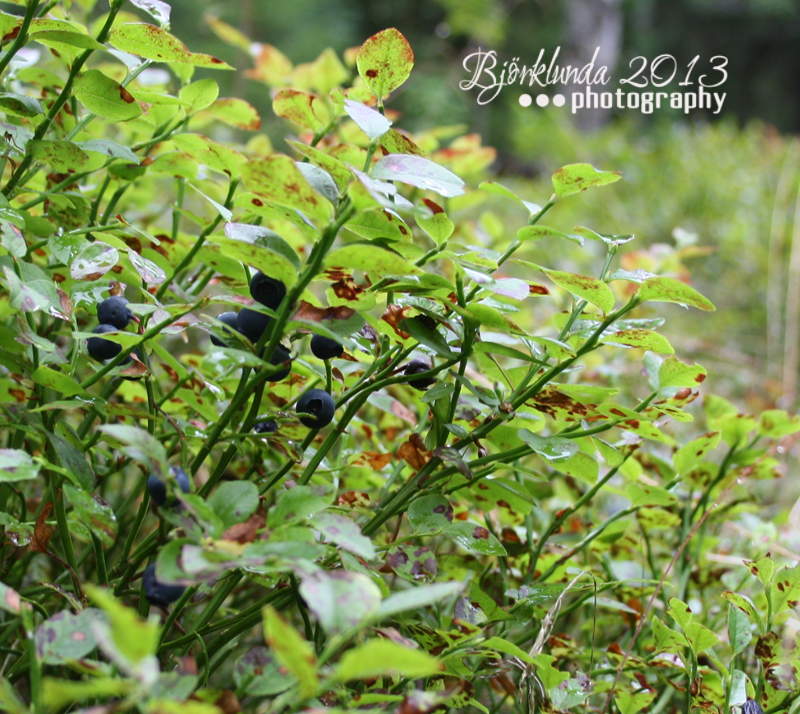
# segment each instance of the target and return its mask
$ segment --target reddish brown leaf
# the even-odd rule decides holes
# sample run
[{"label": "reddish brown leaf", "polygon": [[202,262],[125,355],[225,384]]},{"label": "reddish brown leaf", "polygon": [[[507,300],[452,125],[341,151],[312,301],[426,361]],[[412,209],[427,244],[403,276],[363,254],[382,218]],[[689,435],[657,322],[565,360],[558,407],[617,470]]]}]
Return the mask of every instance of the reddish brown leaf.
[{"label": "reddish brown leaf", "polygon": [[354,466],[367,467],[367,466],[377,471],[383,468],[392,461],[392,453],[382,453],[371,451],[367,451],[358,455],[350,464]]},{"label": "reddish brown leaf", "polygon": [[351,308],[344,306],[340,306],[324,308],[316,307],[305,301],[301,301],[299,308],[291,319],[318,322],[325,320],[344,320],[348,319],[354,315],[356,311]]},{"label": "reddish brown leaf", "polygon": [[233,525],[222,534],[222,539],[237,542],[242,544],[255,542],[257,531],[264,528],[266,521],[263,515],[258,513],[251,516],[244,522]]},{"label": "reddish brown leaf", "polygon": [[45,553],[47,552],[48,545],[54,529],[47,525],[46,521],[53,509],[54,505],[52,501],[46,504],[37,518],[34,529],[34,533],[30,546],[31,551]]},{"label": "reddish brown leaf", "polygon": [[421,436],[415,433],[405,443],[401,444],[397,451],[397,456],[406,461],[414,470],[418,471],[431,459],[431,452],[428,451]]}]

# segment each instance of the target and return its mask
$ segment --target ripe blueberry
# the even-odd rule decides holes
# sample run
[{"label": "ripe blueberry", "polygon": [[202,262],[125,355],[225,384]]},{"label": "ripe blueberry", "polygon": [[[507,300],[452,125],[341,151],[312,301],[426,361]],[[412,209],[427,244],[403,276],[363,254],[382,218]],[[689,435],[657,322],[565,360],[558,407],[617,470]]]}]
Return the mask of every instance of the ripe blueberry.
[{"label": "ripe blueberry", "polygon": [[327,425],[332,421],[335,411],[335,402],[329,393],[323,390],[317,389],[312,389],[301,395],[296,404],[295,409],[298,414],[305,414],[305,416],[300,416],[299,419],[302,424],[310,428],[321,428]]},{"label": "ripe blueberry", "polygon": [[276,366],[281,365],[287,362],[289,365],[278,371],[272,373],[269,377],[269,381],[274,382],[278,382],[288,377],[292,370],[292,359],[289,350],[278,343],[269,361],[270,364]]},{"label": "ripe blueberry", "polygon": [[[230,311],[222,313],[216,317],[217,320],[238,331],[238,313],[234,311]],[[211,339],[212,344],[221,347],[227,346],[225,342],[216,336],[212,334]],[[222,328],[223,333],[227,334],[231,334],[231,330],[226,328]]]},{"label": "ripe blueberry", "polygon": [[143,580],[145,595],[150,604],[156,606],[164,608],[179,599],[187,587],[181,585],[170,585],[159,582],[156,578],[155,571],[155,563],[151,563],[144,571]]},{"label": "ripe blueberry", "polygon": [[287,293],[286,287],[283,282],[267,276],[259,270],[252,278],[250,282],[250,291],[252,298],[263,305],[277,311]]},{"label": "ripe blueberry", "polygon": [[255,433],[262,434],[275,433],[278,429],[278,423],[272,420],[267,420],[256,423],[253,429]]},{"label": "ripe blueberry", "polygon": [[269,324],[271,318],[267,315],[247,308],[243,308],[238,314],[237,327],[238,331],[247,337],[253,344],[257,343]]},{"label": "ripe blueberry", "polygon": [[[122,346],[114,342],[98,337],[93,337],[88,339],[87,344],[87,349],[90,356],[94,359],[100,361],[104,361],[115,358],[122,350]],[[92,332],[95,334],[104,334],[118,331],[118,328],[109,324],[99,324]]]},{"label": "ripe blueberry", "polygon": [[[147,489],[151,498],[157,505],[162,506],[167,502],[167,498],[168,492],[166,483],[159,478],[156,474],[150,474],[147,483]],[[179,486],[184,493],[189,493],[191,489],[190,479],[184,470],[176,466],[171,466],[169,470],[171,475],[175,478]]]},{"label": "ripe blueberry", "polygon": [[329,360],[335,358],[341,357],[344,351],[343,345],[337,341],[321,335],[316,334],[312,336],[310,343],[310,348],[313,355],[322,360]]},{"label": "ripe blueberry", "polygon": [[128,300],[120,296],[112,296],[100,302],[97,308],[97,315],[99,323],[104,324],[111,325],[118,329],[125,329],[133,317],[131,310],[127,307]]},{"label": "ripe blueberry", "polygon": [[412,376],[431,370],[433,366],[425,360],[421,359],[414,359],[405,366],[404,373],[408,378],[408,382],[411,387],[420,391],[425,391],[437,381],[435,377],[420,378]]}]

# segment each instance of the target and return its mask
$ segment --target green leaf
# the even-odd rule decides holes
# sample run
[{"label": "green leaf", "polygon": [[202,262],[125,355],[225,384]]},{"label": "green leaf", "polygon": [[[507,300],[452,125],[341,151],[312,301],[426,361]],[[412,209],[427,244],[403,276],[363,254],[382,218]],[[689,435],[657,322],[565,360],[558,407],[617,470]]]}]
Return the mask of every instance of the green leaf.
[{"label": "green leaf", "polygon": [[16,482],[35,479],[39,473],[40,465],[26,452],[21,450],[4,448],[6,449],[0,449],[0,482]]},{"label": "green leaf", "polygon": [[785,610],[791,609],[797,606],[800,601],[800,564],[793,567],[784,567],[775,572],[772,581],[772,586],[770,591],[770,595],[772,602],[772,609],[773,615],[779,614]]},{"label": "green leaf", "polygon": [[576,243],[582,247],[584,243],[582,236],[570,234],[542,225],[535,225],[533,226],[524,226],[518,230],[516,236],[518,241],[535,240],[540,240],[545,238],[554,237],[566,239]]},{"label": "green leaf", "polygon": [[74,487],[69,484],[63,484],[64,492],[75,510],[76,516],[100,541],[107,549],[114,545],[117,534],[117,523],[115,515],[110,506],[98,495]]},{"label": "green leaf", "polygon": [[552,461],[552,467],[559,472],[582,481],[590,485],[594,485],[599,475],[599,465],[596,460],[586,454],[579,451],[567,459],[557,459]]},{"label": "green leaf", "polygon": [[347,651],[341,658],[332,676],[333,681],[343,682],[367,679],[382,676],[399,676],[410,679],[435,675],[444,670],[444,665],[436,658],[421,650],[405,647],[387,639],[373,639],[360,646]]},{"label": "green leaf", "polygon": [[[415,219],[418,226],[433,240],[438,244],[440,244],[447,240],[454,231],[455,227],[442,208],[432,201],[427,199],[423,199],[424,207],[420,205],[415,213]],[[431,216],[423,215],[423,207],[425,208],[425,213],[430,212]]]},{"label": "green leaf", "polygon": [[631,506],[663,506],[668,507],[674,505],[677,501],[677,497],[665,489],[655,485],[638,482],[634,482],[627,485],[625,492],[628,497],[631,501]]},{"label": "green leaf", "polygon": [[74,92],[79,101],[90,111],[102,118],[112,121],[119,122],[128,121],[136,118],[142,114],[141,108],[133,96],[121,85],[98,70],[90,70],[78,75],[74,81]]},{"label": "green leaf", "polygon": [[221,98],[215,102],[205,111],[223,124],[247,131],[258,131],[261,127],[261,119],[255,107],[243,99],[233,98]]},{"label": "green leaf", "polygon": [[464,194],[464,182],[452,172],[425,158],[409,154],[390,154],[380,159],[372,168],[371,176],[376,179],[381,179],[409,184],[425,190],[430,190],[446,197],[456,197]]},{"label": "green leaf", "polygon": [[178,97],[189,105],[186,113],[193,113],[209,107],[218,98],[219,92],[219,87],[216,81],[210,78],[206,78],[188,84],[181,88]]},{"label": "green leaf", "polygon": [[299,635],[273,607],[267,605],[262,610],[265,640],[278,661],[282,666],[296,678],[300,686],[299,694],[302,699],[306,699],[314,694],[318,687],[317,662],[313,646]]},{"label": "green leaf", "polygon": [[429,533],[438,531],[448,526],[453,520],[454,514],[453,507],[442,494],[432,494],[424,496],[413,501],[408,510],[409,521],[415,533]]},{"label": "green leaf", "polygon": [[616,182],[621,178],[621,172],[615,172],[599,171],[589,164],[579,163],[564,166],[555,172],[552,177],[555,194],[559,199],[583,191],[592,186],[601,186]]},{"label": "green leaf", "polygon": [[45,706],[55,711],[60,711],[66,706],[74,706],[83,701],[94,698],[113,699],[122,699],[134,689],[136,685],[135,681],[118,678],[102,677],[89,680],[79,681],[58,679],[47,676],[42,680],[42,700]]},{"label": "green leaf", "polygon": [[144,620],[139,617],[134,609],[125,606],[108,591],[91,584],[85,584],[85,589],[90,599],[100,606],[108,615],[108,626],[96,627],[95,634],[101,647],[115,661],[119,661],[119,656],[132,665],[154,662],[156,667],[155,655],[159,640],[159,623],[155,620]]},{"label": "green leaf", "polygon": [[244,687],[248,695],[261,697],[275,695],[287,690],[294,683],[294,678],[280,666],[275,657],[263,645],[252,648],[243,655],[237,659],[234,670],[234,680],[239,688]]},{"label": "green leaf", "polygon": [[272,103],[272,107],[275,114],[301,127],[315,132],[323,127],[323,123],[314,110],[314,104],[319,102],[322,107],[321,99],[312,94],[292,89],[282,89],[275,96]]},{"label": "green leaf", "polygon": [[182,133],[172,137],[172,142],[182,151],[198,162],[210,168],[230,176],[237,176],[239,168],[246,162],[246,157],[239,152],[217,143],[207,137],[198,134]]},{"label": "green leaf", "polygon": [[105,156],[113,158],[119,158],[133,164],[139,164],[141,159],[129,148],[111,140],[107,139],[92,139],[76,143],[82,150],[99,153]]},{"label": "green leaf", "polygon": [[566,272],[542,269],[549,279],[572,294],[600,308],[605,314],[613,311],[615,300],[613,293],[607,284],[595,278]]},{"label": "green leaf", "polygon": [[370,619],[378,610],[381,602],[381,591],[367,574],[342,570],[326,571],[320,570],[303,578],[300,588],[300,592],[312,612],[329,635],[343,634],[357,627],[363,622]]},{"label": "green leaf", "polygon": [[31,379],[36,383],[55,390],[67,396],[86,395],[86,392],[69,375],[47,366],[41,366],[31,374]]},{"label": "green leaf", "polygon": [[28,149],[33,157],[39,161],[49,164],[54,170],[60,173],[66,173],[80,169],[89,159],[88,154],[78,147],[75,143],[60,140],[50,141],[37,140],[29,142]]},{"label": "green leaf", "polygon": [[790,415],[785,410],[775,409],[762,411],[759,416],[758,431],[759,435],[769,438],[778,439],[796,433],[800,430],[800,415]]},{"label": "green leaf", "polygon": [[326,223],[332,213],[332,206],[309,185],[290,157],[278,154],[254,159],[240,166],[241,177],[248,189],[272,202],[300,211],[308,218],[319,223]]},{"label": "green leaf", "polygon": [[753,629],[748,615],[733,604],[729,604],[727,623],[728,639],[734,655],[739,654],[749,647],[753,636]]},{"label": "green leaf", "polygon": [[601,338],[604,343],[619,344],[659,353],[673,354],[674,350],[667,339],[659,333],[650,330],[626,329]]},{"label": "green leaf", "polygon": [[7,114],[29,118],[45,112],[40,102],[34,98],[23,95],[7,92],[0,92],[0,109]]},{"label": "green leaf", "polygon": [[331,176],[323,169],[309,162],[301,162],[297,161],[295,164],[310,186],[327,199],[335,206],[338,202],[339,198],[339,190],[338,186]]},{"label": "green leaf", "polygon": [[683,363],[675,357],[669,356],[660,365],[658,373],[658,388],[663,389],[668,387],[695,388],[705,380],[707,373],[705,369],[699,365],[690,366]]},{"label": "green leaf", "polygon": [[419,585],[406,590],[393,592],[381,605],[375,619],[381,619],[393,616],[400,613],[425,607],[441,602],[463,590],[464,584],[460,582],[448,582]]},{"label": "green leaf", "polygon": [[50,432],[46,432],[46,436],[58,456],[59,463],[72,475],[72,482],[86,490],[90,490],[94,483],[95,476],[86,459],[86,455],[81,451],[70,443]]},{"label": "green leaf", "polygon": [[209,55],[190,52],[182,42],[166,31],[150,24],[142,23],[126,23],[114,26],[109,38],[110,44],[123,51],[148,59],[163,62],[185,63],[199,67],[214,69],[235,69],[224,62]]},{"label": "green leaf", "polygon": [[654,277],[646,280],[641,284],[636,295],[643,301],[653,301],[677,303],[685,307],[691,306],[706,311],[715,311],[715,306],[706,298],[694,289],[677,279],[666,277]]},{"label": "green leaf", "polygon": [[561,437],[542,437],[533,433],[526,429],[519,429],[517,433],[518,437],[527,444],[538,454],[549,461],[563,460],[568,459],[573,456],[578,452],[578,445],[572,440]]},{"label": "green leaf", "polygon": [[259,500],[258,489],[254,483],[247,481],[231,481],[221,484],[207,500],[208,504],[220,519],[225,529],[248,519],[258,508]]},{"label": "green leaf", "polygon": [[679,624],[692,650],[696,655],[720,642],[718,636],[708,628],[701,624],[693,621],[693,615],[691,609],[684,603],[677,598],[669,598],[669,608],[666,613]]},{"label": "green leaf", "polygon": [[344,100],[344,108],[347,114],[366,135],[372,141],[382,136],[391,128],[392,122],[387,119],[384,115],[360,102],[348,99]]},{"label": "green leaf", "polygon": [[333,491],[327,487],[319,486],[296,486],[279,493],[276,503],[270,510],[267,519],[267,527],[274,528],[281,525],[289,525],[298,523],[311,517],[329,506],[333,496]]},{"label": "green leaf", "polygon": [[[30,39],[40,43],[50,48],[69,53],[71,48],[78,48],[84,50],[99,50],[104,51],[108,49],[98,42],[93,38],[81,32],[68,30],[43,30],[41,31],[35,31],[30,34]],[[76,52],[72,50],[73,56]],[[66,22],[64,26],[69,26]]]},{"label": "green leaf", "polygon": [[334,250],[327,255],[324,262],[325,268],[329,270],[360,270],[367,273],[372,279],[391,276],[396,277],[421,274],[422,270],[415,265],[396,253],[365,243],[352,243]]},{"label": "green leaf", "polygon": [[422,546],[415,547],[408,545],[392,545],[386,555],[387,565],[400,577],[412,583],[427,582],[433,581],[438,573],[438,567],[434,553],[429,548]]},{"label": "green leaf", "polygon": [[131,458],[144,464],[149,473],[154,473],[162,477],[167,469],[165,448],[157,439],[141,428],[121,424],[98,426],[100,431],[115,439],[123,444],[122,451]]},{"label": "green leaf", "polygon": [[498,539],[484,527],[470,521],[455,521],[445,528],[443,533],[467,550],[471,552],[483,555],[506,555],[506,551]]},{"label": "green leaf", "polygon": [[541,206],[524,200],[513,191],[505,186],[499,183],[491,181],[483,181],[478,187],[487,192],[503,196],[510,199],[518,202],[524,206],[532,216],[541,210]]},{"label": "green leaf", "polygon": [[92,622],[105,620],[102,611],[94,608],[87,608],[75,614],[65,609],[47,619],[38,626],[34,634],[37,655],[45,664],[65,664],[69,660],[77,660],[86,657],[97,645],[92,629]]},{"label": "green leaf", "polygon": [[312,518],[310,524],[322,534],[325,540],[335,543],[344,549],[368,560],[372,559],[375,555],[374,547],[371,540],[362,534],[360,527],[351,519],[343,515],[329,512],[321,512]]},{"label": "green leaf", "polygon": [[620,714],[636,714],[643,709],[651,704],[656,697],[657,691],[642,690],[630,692],[624,689],[620,688],[615,691],[614,699]]},{"label": "green leaf", "polygon": [[414,54],[408,40],[395,28],[389,28],[378,33],[367,39],[360,48],[356,60],[357,69],[364,82],[381,103],[392,92],[403,84],[409,76],[414,65]]},{"label": "green leaf", "polygon": [[676,470],[677,475],[685,475],[697,466],[711,450],[717,447],[721,438],[721,433],[717,431],[713,431],[705,434],[684,445],[673,455],[673,464]]}]

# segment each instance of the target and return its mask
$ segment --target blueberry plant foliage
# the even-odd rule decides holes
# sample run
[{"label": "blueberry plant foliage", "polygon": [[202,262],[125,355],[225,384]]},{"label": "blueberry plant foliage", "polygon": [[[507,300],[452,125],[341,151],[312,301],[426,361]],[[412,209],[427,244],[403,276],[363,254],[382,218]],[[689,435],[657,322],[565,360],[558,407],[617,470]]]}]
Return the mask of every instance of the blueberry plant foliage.
[{"label": "blueberry plant foliage", "polygon": [[[707,372],[674,356],[656,303],[713,311],[713,305],[684,281],[614,264],[632,236],[546,227],[541,220],[564,199],[616,182],[621,174],[574,163],[554,171],[552,195],[537,206],[496,181],[465,183],[492,163],[492,150],[458,128],[435,128],[413,136],[397,127],[391,99],[413,71],[413,50],[399,31],[387,28],[340,58],[328,49],[310,64],[295,66],[275,47],[256,45],[220,20],[208,19],[214,32],[255,59],[246,76],[272,90],[272,108],[290,132],[285,153],[273,150],[254,107],[239,98],[220,98],[214,78],[193,79],[194,69],[232,70],[224,61],[190,50],[169,31],[170,7],[162,1],[40,3],[30,0],[0,12],[1,127],[0,468],[0,710],[11,712],[282,712],[366,709],[411,714],[450,709],[497,711],[759,711],[786,711],[797,701],[800,653],[794,609],[800,597],[800,571],[767,554],[712,560],[724,524],[754,511],[751,483],[780,476],[777,454],[800,420],[778,409],[751,416],[713,394],[693,405]],[[557,260],[564,239],[605,255],[596,277],[574,274]],[[518,225],[494,226],[495,241],[472,216],[484,201],[505,202]],[[637,366],[625,385],[616,378],[627,365]]]}]

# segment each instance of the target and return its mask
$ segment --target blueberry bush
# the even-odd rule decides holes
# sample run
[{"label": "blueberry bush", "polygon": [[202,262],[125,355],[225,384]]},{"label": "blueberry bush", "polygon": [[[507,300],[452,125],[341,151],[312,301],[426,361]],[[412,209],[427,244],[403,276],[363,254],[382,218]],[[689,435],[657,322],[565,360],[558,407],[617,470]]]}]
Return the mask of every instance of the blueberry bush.
[{"label": "blueberry bush", "polygon": [[[577,162],[554,171],[551,194],[536,204],[485,175],[494,153],[461,127],[438,127],[413,135],[400,129],[390,99],[413,71],[413,50],[398,29],[381,31],[341,58],[328,49],[309,64],[294,66],[276,47],[257,45],[217,19],[213,30],[254,58],[246,77],[271,89],[273,113],[287,123],[287,153],[275,151],[253,106],[238,98],[220,98],[214,77],[193,78],[195,70],[232,70],[216,57],[191,51],[170,32],[170,7],[161,0],[44,3],[28,0],[1,14],[2,148],[0,346],[0,516],[4,532],[0,565],[0,708],[13,714],[55,712],[221,713],[373,710],[418,714],[436,710],[672,712],[788,711],[798,700],[800,574],[787,547],[763,553],[749,531],[761,525],[754,483],[781,476],[780,456],[800,429],[800,418],[777,409],[748,415],[720,396],[699,393],[707,371],[675,356],[657,309],[664,301],[707,312],[715,307],[683,278],[618,266],[634,236],[545,226],[544,216],[582,191],[611,191],[622,174]],[[558,262],[565,240],[597,257],[597,277],[579,274]],[[479,206],[505,200],[517,225],[476,221]]]}]

